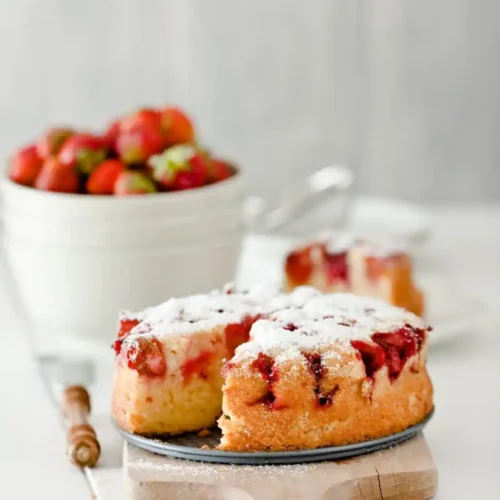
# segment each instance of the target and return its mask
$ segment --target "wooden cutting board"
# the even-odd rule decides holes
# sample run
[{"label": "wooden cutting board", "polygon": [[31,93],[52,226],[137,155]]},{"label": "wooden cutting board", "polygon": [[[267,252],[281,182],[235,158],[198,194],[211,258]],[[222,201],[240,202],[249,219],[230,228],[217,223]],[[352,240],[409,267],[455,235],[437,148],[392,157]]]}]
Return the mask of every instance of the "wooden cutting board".
[{"label": "wooden cutting board", "polygon": [[126,443],[124,451],[124,468],[129,500],[319,500],[426,499],[431,497],[437,492],[438,474],[424,436],[420,434],[416,438],[388,450],[342,461],[292,465],[254,466],[202,463],[170,458],[149,453]]}]

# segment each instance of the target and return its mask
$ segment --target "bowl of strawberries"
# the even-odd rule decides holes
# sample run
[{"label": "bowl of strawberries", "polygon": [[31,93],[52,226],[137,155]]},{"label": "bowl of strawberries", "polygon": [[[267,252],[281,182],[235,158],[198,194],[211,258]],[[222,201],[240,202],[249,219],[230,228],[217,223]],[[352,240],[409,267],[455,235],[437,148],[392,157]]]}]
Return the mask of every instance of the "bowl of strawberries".
[{"label": "bowl of strawberries", "polygon": [[3,239],[6,258],[26,312],[35,327],[56,333],[71,334],[106,340],[113,338],[117,312],[123,309],[140,310],[153,303],[158,303],[171,296],[206,291],[220,286],[234,278],[243,236],[243,191],[241,174],[233,164],[214,155],[197,143],[193,123],[181,109],[169,107],[161,109],[141,109],[113,121],[103,133],[82,132],[70,127],[51,128],[32,143],[14,151],[1,180],[4,230]]}]

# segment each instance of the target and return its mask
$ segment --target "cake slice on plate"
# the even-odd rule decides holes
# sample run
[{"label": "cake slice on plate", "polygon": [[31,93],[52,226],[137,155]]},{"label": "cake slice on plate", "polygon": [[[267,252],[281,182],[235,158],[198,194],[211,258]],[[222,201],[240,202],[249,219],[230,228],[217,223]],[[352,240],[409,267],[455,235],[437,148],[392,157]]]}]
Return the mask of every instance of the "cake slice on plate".
[{"label": "cake slice on plate", "polygon": [[295,249],[287,255],[284,268],[285,274],[285,289],[291,290],[298,286],[313,286],[326,293],[347,292],[381,299],[389,303],[406,309],[420,316],[424,313],[424,298],[422,293],[413,282],[412,264],[409,254],[400,248],[383,245],[359,239],[347,234],[337,233],[330,233]]},{"label": "cake slice on plate", "polygon": [[249,292],[241,292],[229,287],[222,291],[170,300],[156,307],[148,309],[141,313],[122,313],[118,337],[113,346],[117,354],[112,407],[112,415],[119,426],[130,432],[141,434],[176,434],[212,426],[220,414],[222,397],[221,387],[223,382],[221,371],[223,359],[231,358],[237,346],[248,340],[251,325],[263,310],[262,305],[274,291],[255,289]]}]

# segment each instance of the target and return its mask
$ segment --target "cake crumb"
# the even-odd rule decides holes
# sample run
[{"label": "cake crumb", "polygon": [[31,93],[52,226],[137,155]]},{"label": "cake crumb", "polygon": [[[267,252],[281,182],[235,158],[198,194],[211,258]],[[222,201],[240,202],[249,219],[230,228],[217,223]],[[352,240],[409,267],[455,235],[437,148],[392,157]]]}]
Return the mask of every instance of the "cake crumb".
[{"label": "cake crumb", "polygon": [[203,450],[211,450],[211,447],[207,445],[204,445],[200,448]]},{"label": "cake crumb", "polygon": [[205,429],[200,430],[197,435],[199,436],[197,437],[203,438],[208,437],[211,433],[210,429],[205,428]]}]

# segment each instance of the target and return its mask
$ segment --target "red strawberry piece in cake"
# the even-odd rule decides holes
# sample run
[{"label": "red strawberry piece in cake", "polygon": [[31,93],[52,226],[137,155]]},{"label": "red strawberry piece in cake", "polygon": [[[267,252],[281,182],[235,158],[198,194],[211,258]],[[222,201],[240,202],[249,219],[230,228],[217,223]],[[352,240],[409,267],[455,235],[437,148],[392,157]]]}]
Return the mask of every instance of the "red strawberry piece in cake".
[{"label": "red strawberry piece in cake", "polygon": [[77,193],[79,190],[80,181],[77,173],[73,167],[63,164],[55,157],[49,157],[44,163],[42,168],[35,182],[35,188],[42,190],[65,193]]},{"label": "red strawberry piece in cake", "polygon": [[153,170],[153,177],[165,190],[181,190],[199,187],[204,185],[205,181],[207,162],[206,157],[192,145],[178,145],[168,149],[161,154],[151,157],[148,163]]},{"label": "red strawberry piece in cake", "polygon": [[180,144],[192,143],[195,137],[194,128],[192,122],[186,114],[178,108],[169,107],[160,111],[161,121],[161,126],[164,134],[166,147],[168,147]]},{"label": "red strawberry piece in cake", "polygon": [[309,368],[314,377],[315,381],[314,391],[317,403],[321,407],[332,403],[334,396],[339,390],[339,386],[335,385],[333,389],[323,394],[321,390],[321,381],[327,374],[327,370],[325,366],[323,366],[322,358],[320,354],[316,352],[312,353],[305,353],[304,356],[306,359]]},{"label": "red strawberry piece in cake", "polygon": [[115,159],[111,159],[103,162],[96,167],[88,179],[86,185],[87,192],[91,194],[102,195],[110,195],[114,193],[114,186],[120,174],[126,170],[126,166],[122,161]]},{"label": "red strawberry piece in cake", "polygon": [[241,323],[236,323],[228,324],[225,328],[224,334],[225,336],[225,341],[229,356],[233,355],[236,348],[244,342],[248,341],[251,327],[256,320],[259,319],[259,315],[254,316],[248,316],[243,319]]},{"label": "red strawberry piece in cake", "polygon": [[285,264],[285,270],[286,274],[295,286],[307,283],[313,270],[313,265],[311,257],[311,247],[307,247],[293,252],[287,256]]},{"label": "red strawberry piece in cake", "polygon": [[120,320],[120,324],[118,334],[118,338],[122,339],[126,337],[131,330],[141,322],[137,319],[129,319],[128,318]]},{"label": "red strawberry piece in cake", "polygon": [[155,184],[145,173],[137,171],[123,171],[118,176],[114,184],[113,193],[118,196],[133,195],[142,195],[156,192],[158,191]]},{"label": "red strawberry piece in cake", "polygon": [[120,132],[116,141],[116,150],[121,160],[128,164],[144,164],[151,156],[161,152],[164,148],[164,139],[160,129],[150,124],[143,124],[132,127],[126,130],[122,131],[120,126]]},{"label": "red strawberry piece in cake", "polygon": [[58,156],[60,163],[69,167],[76,167],[82,173],[87,175],[91,173],[96,166],[105,160],[109,152],[108,144],[105,138],[90,134],[84,133],[80,133],[71,136],[65,141],[60,150]]},{"label": "red strawberry piece in cake", "polygon": [[41,136],[37,143],[37,151],[40,157],[45,159],[50,156],[57,155],[68,138],[75,134],[74,130],[68,127],[57,127],[49,130]]},{"label": "red strawberry piece in cake", "polygon": [[270,384],[278,380],[278,373],[275,366],[275,362],[273,358],[268,355],[263,353],[259,353],[256,359],[252,363],[252,367],[259,372],[264,380]]},{"label": "red strawberry piece in cake", "polygon": [[134,327],[138,325],[141,322],[137,319],[130,319],[126,318],[120,320],[120,324],[118,334],[118,338],[113,342],[112,347],[116,354],[120,354],[123,342],[128,335]]},{"label": "red strawberry piece in cake", "polygon": [[128,368],[134,369],[141,375],[152,377],[157,377],[165,375],[166,371],[166,361],[163,354],[162,345],[158,339],[138,336],[126,349],[125,354]]},{"label": "red strawberry piece in cake", "polygon": [[387,333],[374,333],[372,336],[373,341],[380,345],[385,352],[385,363],[387,366],[391,380],[395,380],[401,372],[408,359],[419,351],[419,344],[418,335],[410,327],[403,327],[395,332]]},{"label": "red strawberry piece in cake", "polygon": [[208,379],[208,371],[212,359],[213,353],[212,351],[203,351],[196,356],[192,358],[188,359],[182,364],[181,369],[183,380],[185,384],[189,383],[193,376],[197,376],[204,380]]},{"label": "red strawberry piece in cake", "polygon": [[349,282],[349,274],[347,262],[347,252],[340,252],[342,253],[335,254],[325,253],[325,263],[326,269],[327,279],[330,284],[340,282],[348,284]]},{"label": "red strawberry piece in cake", "polygon": [[384,366],[385,360],[385,351],[380,346],[360,340],[352,340],[351,344],[359,353],[365,368],[366,376],[372,378],[377,371]]},{"label": "red strawberry piece in cake", "polygon": [[273,389],[273,385],[279,380],[279,371],[274,359],[270,356],[263,353],[259,353],[256,359],[252,362],[251,366],[254,370],[258,371],[267,384],[267,392],[262,397],[252,404],[263,403],[271,410],[278,410],[286,407],[286,404],[277,397]]},{"label": "red strawberry piece in cake", "polygon": [[12,157],[10,162],[8,175],[11,180],[19,184],[27,186],[33,186],[37,177],[42,169],[43,161],[37,151],[37,147],[34,145],[30,145],[15,152]]}]

